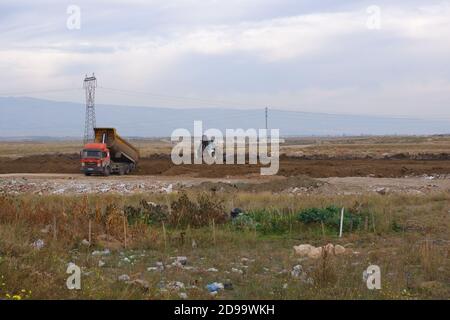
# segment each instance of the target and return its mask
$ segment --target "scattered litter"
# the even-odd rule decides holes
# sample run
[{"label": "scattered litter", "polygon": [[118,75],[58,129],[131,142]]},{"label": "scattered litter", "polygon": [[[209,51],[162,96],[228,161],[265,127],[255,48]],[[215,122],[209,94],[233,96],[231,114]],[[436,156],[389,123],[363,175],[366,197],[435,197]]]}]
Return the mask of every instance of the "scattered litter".
[{"label": "scattered litter", "polygon": [[90,246],[90,242],[88,240],[84,239],[81,241],[82,246],[83,245],[86,246]]},{"label": "scattered litter", "polygon": [[179,297],[182,299],[187,299],[188,297],[188,295],[186,293],[182,292],[180,294],[179,292]]},{"label": "scattered litter", "polygon": [[95,256],[103,256],[108,255],[110,254],[110,250],[108,249],[104,249],[103,251],[99,251],[97,250],[92,252],[92,255]]},{"label": "scattered litter", "polygon": [[232,209],[230,213],[230,217],[233,219],[236,218],[244,212],[239,208],[235,208],[233,209]]},{"label": "scattered litter", "polygon": [[43,240],[41,239],[39,239],[35,241],[30,245],[34,248],[38,250],[42,249],[43,248],[45,244]]},{"label": "scattered litter", "polygon": [[126,274],[123,274],[119,276],[118,279],[120,281],[130,281],[130,277]]},{"label": "scattered litter", "polygon": [[303,267],[301,265],[297,265],[295,266],[294,266],[292,271],[291,272],[291,276],[295,278],[298,278],[302,275],[303,271]]},{"label": "scattered litter", "polygon": [[380,188],[376,188],[374,191],[382,195],[385,195],[389,190],[388,188],[382,187],[378,187]]},{"label": "scattered litter", "polygon": [[366,269],[365,271],[364,269],[362,279],[364,283],[366,283],[369,276],[369,274]]},{"label": "scattered litter", "polygon": [[234,273],[236,273],[243,274],[243,270],[235,268],[233,268],[230,270]]},{"label": "scattered litter", "polygon": [[148,266],[147,271],[161,271],[161,273],[164,269],[165,268],[163,263],[161,262],[156,262],[155,267],[149,267]]},{"label": "scattered litter", "polygon": [[104,261],[100,260],[99,259],[98,266],[99,267],[103,267],[106,263]]},{"label": "scattered litter", "polygon": [[[313,279],[310,277],[308,277],[307,272],[304,271],[302,265],[297,265],[295,266],[294,266],[291,272],[291,276],[294,278],[299,279],[304,283],[311,285],[313,284]],[[285,290],[287,288],[287,284],[286,283],[286,288],[283,287]]]},{"label": "scattered litter", "polygon": [[173,191],[173,186],[171,183],[170,185],[166,187],[162,187],[161,190],[167,193],[172,193]]},{"label": "scattered litter", "polygon": [[209,292],[216,292],[220,290],[223,290],[224,288],[224,284],[216,282],[214,282],[209,284],[205,287],[207,288]]},{"label": "scattered litter", "polygon": [[206,270],[209,272],[218,272],[218,269],[214,268],[210,268]]},{"label": "scattered litter", "polygon": [[47,225],[46,227],[40,230],[40,232],[46,234],[50,232],[51,225]]},{"label": "scattered litter", "polygon": [[177,290],[184,289],[185,287],[184,283],[179,281],[172,281],[167,284],[167,288],[173,290]]},{"label": "scattered litter", "polygon": [[157,271],[160,270],[156,267],[149,267],[148,266],[147,271]]},{"label": "scattered litter", "polygon": [[178,265],[185,266],[187,262],[187,257],[185,256],[180,256],[176,257],[175,263]]},{"label": "scattered litter", "polygon": [[156,264],[155,264],[157,268],[161,271],[164,270],[164,266],[163,262],[156,262]]},{"label": "scattered litter", "polygon": [[[57,195],[68,194],[80,194],[95,193],[99,194],[110,193],[116,193],[125,194],[149,192],[160,193],[172,193],[174,190],[174,185],[161,182],[155,181],[149,183],[137,181],[128,181],[123,183],[115,181],[88,180],[72,179],[54,181],[39,181],[39,183],[32,182],[33,180],[22,179],[18,180],[14,179],[2,179],[0,182],[0,193],[13,194],[31,193],[40,195],[47,194],[53,194]],[[183,185],[183,183],[177,183],[177,185]]]},{"label": "scattered litter", "polygon": [[196,268],[191,266],[184,266],[183,269],[186,270],[196,270]]}]

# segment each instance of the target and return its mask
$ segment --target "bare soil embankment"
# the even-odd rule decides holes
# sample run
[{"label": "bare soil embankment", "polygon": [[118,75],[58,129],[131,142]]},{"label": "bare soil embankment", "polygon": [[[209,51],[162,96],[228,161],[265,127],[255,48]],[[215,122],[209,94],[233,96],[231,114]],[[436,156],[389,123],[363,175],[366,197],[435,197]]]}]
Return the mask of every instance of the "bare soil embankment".
[{"label": "bare soil embankment", "polygon": [[[314,178],[362,176],[385,177],[397,177],[439,174],[450,174],[450,162],[447,155],[425,155],[420,158],[411,159],[405,156],[396,158],[378,159],[365,158],[361,159],[315,159],[292,157],[281,155],[280,160],[280,167],[278,175],[287,176],[307,175]],[[260,173],[260,165],[184,165],[176,166],[172,162],[168,154],[158,154],[142,158],[134,175],[147,175],[180,176],[217,178],[231,176],[242,176]],[[35,155],[18,158],[0,158],[0,174],[13,173],[79,173],[79,156],[75,154],[57,154],[55,155]]]}]

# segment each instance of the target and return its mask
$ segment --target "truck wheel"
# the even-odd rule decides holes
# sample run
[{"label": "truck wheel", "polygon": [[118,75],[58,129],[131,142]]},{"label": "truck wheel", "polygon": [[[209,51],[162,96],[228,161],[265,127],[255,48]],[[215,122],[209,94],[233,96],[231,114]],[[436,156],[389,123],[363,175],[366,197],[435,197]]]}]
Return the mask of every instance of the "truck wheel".
[{"label": "truck wheel", "polygon": [[84,175],[86,176],[90,176],[91,174],[92,173],[85,172]]},{"label": "truck wheel", "polygon": [[104,170],[104,176],[109,176],[110,174],[110,168],[108,167],[107,166]]},{"label": "truck wheel", "polygon": [[124,167],[120,167],[119,172],[118,171],[119,175],[124,175],[125,173],[125,168]]}]

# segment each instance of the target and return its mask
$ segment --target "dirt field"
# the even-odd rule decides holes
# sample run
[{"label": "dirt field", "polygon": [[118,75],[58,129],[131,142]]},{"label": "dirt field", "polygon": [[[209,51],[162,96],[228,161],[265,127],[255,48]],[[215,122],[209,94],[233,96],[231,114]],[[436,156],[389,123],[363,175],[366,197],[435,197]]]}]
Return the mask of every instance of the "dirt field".
[{"label": "dirt field", "polygon": [[[438,174],[450,174],[450,160],[377,159],[352,159],[346,160],[340,159],[314,160],[285,156],[281,156],[278,175],[285,176],[307,175],[316,178],[357,176],[392,177],[414,176]],[[169,155],[153,155],[146,158],[142,158],[135,175],[187,176],[192,177],[206,177],[213,178],[242,176],[259,174],[261,168],[256,165],[183,165],[177,166],[172,163]],[[36,155],[17,158],[0,158],[0,173],[68,173],[72,174],[79,173],[79,156],[75,154],[60,154],[56,155]],[[430,156],[438,159],[442,155]]]},{"label": "dirt field", "polygon": [[[305,157],[317,157],[342,158],[382,158],[399,154],[409,154],[413,156],[419,154],[438,154],[450,152],[450,136],[437,136],[391,136],[369,137],[320,137],[286,138],[284,143],[280,145],[280,153],[288,156]],[[27,141],[12,141],[0,140],[0,157],[6,157],[13,158],[32,155],[53,154],[78,154],[82,146],[82,141],[78,140],[46,141],[35,140]],[[129,139],[129,141],[139,149],[142,157],[148,157],[155,154],[169,154],[172,146],[169,138],[153,139]]]},{"label": "dirt field", "polygon": [[[393,178],[395,177],[450,174],[450,138],[446,136],[432,136],[430,137],[372,137],[326,138],[288,138],[281,146],[280,169],[277,175],[288,176],[306,175],[315,178],[364,176]],[[0,145],[0,174],[11,173],[61,173],[74,174],[79,173],[79,151],[81,147],[81,141],[47,141],[8,142],[2,141]],[[170,159],[171,142],[167,139],[141,139],[131,141],[139,148],[142,157],[135,175],[147,175],[212,178],[253,176],[261,171],[258,165],[187,165],[175,166]]]}]

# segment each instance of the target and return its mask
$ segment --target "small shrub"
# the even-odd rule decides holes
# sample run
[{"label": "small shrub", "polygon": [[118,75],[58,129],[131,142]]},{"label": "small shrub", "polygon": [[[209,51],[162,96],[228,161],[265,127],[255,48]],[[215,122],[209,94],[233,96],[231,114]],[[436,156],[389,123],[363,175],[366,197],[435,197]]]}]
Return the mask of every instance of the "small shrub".
[{"label": "small shrub", "polygon": [[255,229],[259,232],[263,234],[283,234],[289,232],[294,224],[298,223],[294,218],[295,216],[289,214],[289,213],[282,210],[257,209],[246,212],[240,214],[232,220],[232,224],[236,229],[241,230]]},{"label": "small shrub", "polygon": [[232,220],[232,225],[238,230],[244,230],[255,229],[258,225],[251,216],[245,213],[242,213]]},{"label": "small shrub", "polygon": [[[325,208],[309,208],[302,211],[298,214],[298,220],[303,223],[307,224],[318,223],[323,223],[328,227],[335,228],[333,229],[339,230],[340,225],[341,209],[335,206],[329,206]],[[347,231],[351,231],[361,225],[363,215],[346,211],[344,214],[343,225],[343,229]]]},{"label": "small shrub", "polygon": [[317,285],[321,287],[328,287],[334,285],[336,282],[338,277],[337,272],[337,268],[335,260],[333,256],[328,253],[324,249],[322,256],[317,260],[316,265],[313,271],[313,278]]},{"label": "small shrub", "polygon": [[191,201],[187,195],[183,193],[178,200],[172,203],[171,208],[171,213],[168,218],[169,225],[176,227],[187,227],[188,225],[194,227],[200,227],[209,225],[213,219],[216,224],[218,224],[226,222],[228,217],[224,209],[223,201],[204,193],[200,194],[197,198],[197,202]]},{"label": "small shrub", "polygon": [[400,232],[404,231],[404,227],[395,220],[394,220],[391,225],[391,229],[395,232]]},{"label": "small shrub", "polygon": [[131,225],[140,223],[149,225],[152,224],[158,224],[168,219],[168,210],[167,206],[151,203],[144,200],[140,200],[139,206],[135,207],[131,206],[127,206],[123,209],[126,215],[129,223]]},{"label": "small shrub", "polygon": [[270,210],[265,209],[261,210],[256,210],[251,212],[250,215],[257,223],[257,230],[264,234],[282,234],[288,232],[296,221],[292,219],[293,216],[282,210]]},{"label": "small shrub", "polygon": [[106,227],[107,233],[117,238],[121,238],[124,234],[124,230],[123,228],[124,222],[124,218],[123,211],[117,206],[113,204],[107,206],[106,211]]}]

